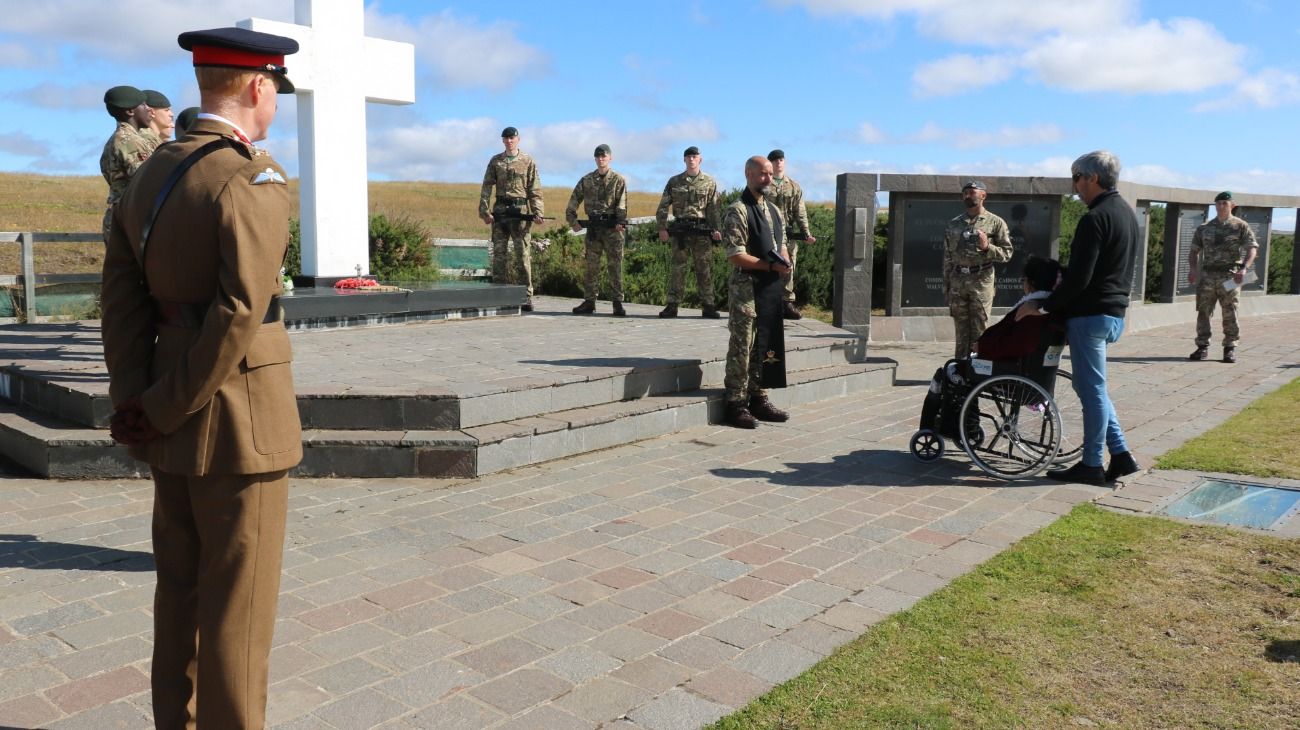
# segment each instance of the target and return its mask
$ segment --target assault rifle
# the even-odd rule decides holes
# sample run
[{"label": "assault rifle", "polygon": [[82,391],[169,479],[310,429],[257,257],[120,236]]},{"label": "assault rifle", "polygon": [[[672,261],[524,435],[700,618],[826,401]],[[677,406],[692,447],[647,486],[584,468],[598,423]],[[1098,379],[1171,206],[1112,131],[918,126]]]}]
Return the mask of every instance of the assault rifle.
[{"label": "assault rifle", "polygon": [[682,248],[686,247],[685,236],[690,235],[700,235],[711,236],[716,230],[701,218],[676,218],[668,224],[668,230],[672,238],[673,245]]},{"label": "assault rifle", "polygon": [[532,221],[538,218],[542,220],[555,220],[555,217],[537,216],[525,211],[506,209],[505,210],[493,211],[492,214],[495,221],[507,222],[510,221]]},{"label": "assault rifle", "polygon": [[584,228],[610,228],[620,225],[627,225],[626,216],[613,213],[599,213],[590,215],[589,219],[578,219],[575,223]]}]

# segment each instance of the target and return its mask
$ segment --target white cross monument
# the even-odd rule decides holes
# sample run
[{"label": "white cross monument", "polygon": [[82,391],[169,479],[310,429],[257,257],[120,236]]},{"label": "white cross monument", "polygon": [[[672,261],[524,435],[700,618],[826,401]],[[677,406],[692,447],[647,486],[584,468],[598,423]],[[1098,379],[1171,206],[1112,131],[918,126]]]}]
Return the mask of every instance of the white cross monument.
[{"label": "white cross monument", "polygon": [[414,103],[414,45],[364,36],[364,0],[295,0],[295,24],[253,18],[238,22],[239,27],[293,38],[300,43],[300,51],[286,58],[287,71],[297,90],[302,274],[310,278],[328,281],[368,273],[368,207],[365,103],[406,104]]}]

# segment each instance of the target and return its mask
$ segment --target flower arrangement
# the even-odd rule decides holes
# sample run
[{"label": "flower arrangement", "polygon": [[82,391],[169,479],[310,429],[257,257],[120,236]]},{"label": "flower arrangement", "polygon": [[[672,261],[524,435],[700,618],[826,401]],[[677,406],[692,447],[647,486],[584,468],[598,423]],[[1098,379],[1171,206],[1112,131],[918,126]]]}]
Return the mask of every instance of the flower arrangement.
[{"label": "flower arrangement", "polygon": [[378,287],[379,283],[376,280],[358,277],[353,277],[337,281],[333,286],[337,289],[362,289]]}]

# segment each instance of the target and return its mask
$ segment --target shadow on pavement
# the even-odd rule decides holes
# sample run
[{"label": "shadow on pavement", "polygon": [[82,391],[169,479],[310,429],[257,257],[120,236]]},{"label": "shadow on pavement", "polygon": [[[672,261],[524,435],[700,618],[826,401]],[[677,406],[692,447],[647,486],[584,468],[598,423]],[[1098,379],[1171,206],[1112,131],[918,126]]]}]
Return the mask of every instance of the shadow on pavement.
[{"label": "shadow on pavement", "polygon": [[41,541],[35,535],[15,534],[0,534],[0,568],[24,568],[38,570],[90,570],[114,572],[137,572],[152,571],[154,567],[153,555],[149,552],[131,551],[92,545]]}]

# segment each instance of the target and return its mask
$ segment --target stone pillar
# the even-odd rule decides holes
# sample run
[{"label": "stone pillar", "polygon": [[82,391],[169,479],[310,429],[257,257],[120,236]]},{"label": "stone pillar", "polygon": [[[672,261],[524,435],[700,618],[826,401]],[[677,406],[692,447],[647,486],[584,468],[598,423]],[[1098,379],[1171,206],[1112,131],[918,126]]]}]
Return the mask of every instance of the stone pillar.
[{"label": "stone pillar", "polygon": [[1267,293],[1268,262],[1271,250],[1271,240],[1273,208],[1239,206],[1234,210],[1234,214],[1246,221],[1255,235],[1259,247],[1257,253],[1256,259],[1253,265],[1258,281],[1242,286],[1242,295]]},{"label": "stone pillar", "polygon": [[837,176],[835,253],[833,269],[833,324],[857,335],[865,341],[869,336],[872,301],[872,259],[876,210],[877,176],[868,174],[844,173]]},{"label": "stone pillar", "polygon": [[1206,220],[1207,204],[1178,204],[1170,203],[1166,209],[1162,282],[1160,302],[1173,302],[1181,298],[1195,297],[1195,286],[1188,283],[1188,254],[1196,228]]},{"label": "stone pillar", "polygon": [[1150,201],[1143,200],[1134,202],[1135,211],[1139,226],[1139,238],[1138,249],[1135,253],[1130,291],[1130,304],[1139,304],[1144,301],[1145,291],[1145,281],[1150,233],[1150,216],[1151,206]]}]

